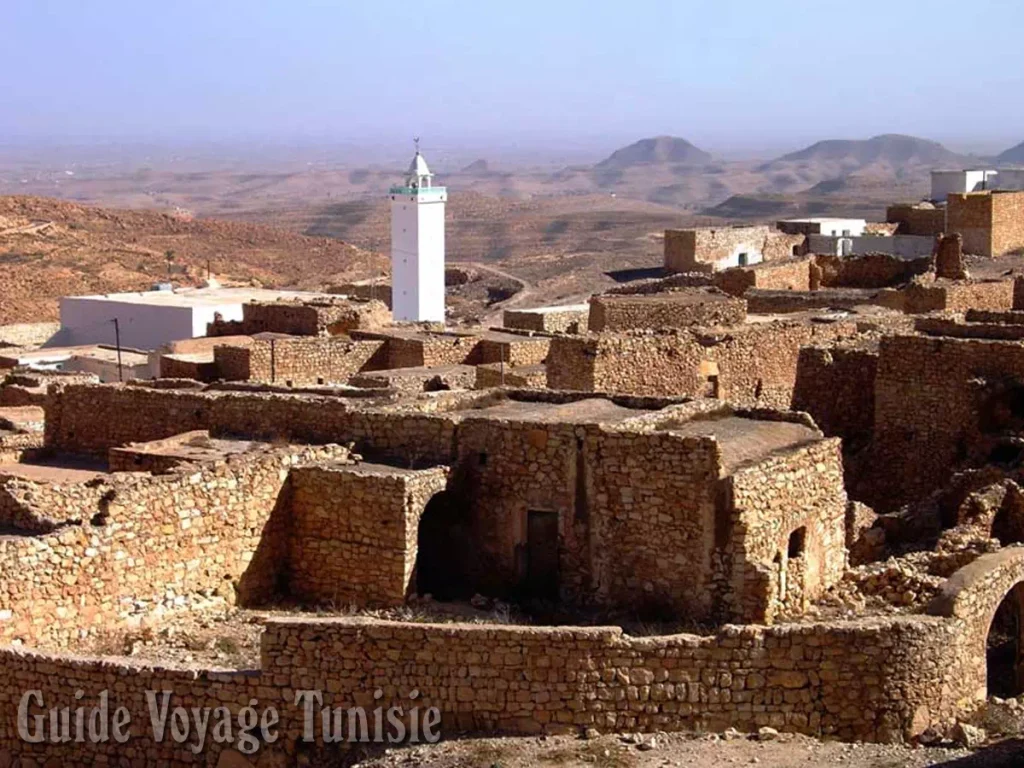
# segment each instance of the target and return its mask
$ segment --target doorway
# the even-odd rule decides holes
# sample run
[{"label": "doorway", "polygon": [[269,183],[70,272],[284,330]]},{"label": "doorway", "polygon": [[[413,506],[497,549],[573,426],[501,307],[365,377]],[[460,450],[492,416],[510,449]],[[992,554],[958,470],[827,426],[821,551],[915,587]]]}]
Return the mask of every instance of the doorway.
[{"label": "doorway", "polygon": [[559,588],[559,533],[557,512],[529,510],[527,514],[526,572],[525,577],[524,590],[529,597],[545,600],[557,600]]}]

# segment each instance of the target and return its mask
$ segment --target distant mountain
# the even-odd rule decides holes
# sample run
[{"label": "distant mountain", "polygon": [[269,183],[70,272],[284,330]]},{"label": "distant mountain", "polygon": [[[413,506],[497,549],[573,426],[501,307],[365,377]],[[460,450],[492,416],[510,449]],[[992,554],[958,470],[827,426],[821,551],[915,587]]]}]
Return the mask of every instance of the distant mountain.
[{"label": "distant mountain", "polygon": [[818,142],[802,150],[782,156],[762,166],[761,170],[767,171],[791,164],[822,164],[841,165],[851,170],[874,165],[887,165],[891,167],[957,165],[963,162],[964,158],[934,141],[898,134],[884,134],[865,140],[826,140]]},{"label": "distant mountain", "polygon": [[1003,152],[996,157],[996,162],[1000,164],[1017,164],[1024,165],[1024,142],[1023,142]]},{"label": "distant mountain", "polygon": [[621,171],[641,165],[660,164],[683,164],[691,166],[701,166],[711,162],[712,156],[684,139],[671,136],[659,136],[641,140],[615,151],[611,155],[594,166],[595,170],[602,172],[613,171]]},{"label": "distant mountain", "polygon": [[488,163],[485,159],[477,159],[477,160],[464,167],[461,171],[462,173],[477,174],[485,174],[490,171]]}]

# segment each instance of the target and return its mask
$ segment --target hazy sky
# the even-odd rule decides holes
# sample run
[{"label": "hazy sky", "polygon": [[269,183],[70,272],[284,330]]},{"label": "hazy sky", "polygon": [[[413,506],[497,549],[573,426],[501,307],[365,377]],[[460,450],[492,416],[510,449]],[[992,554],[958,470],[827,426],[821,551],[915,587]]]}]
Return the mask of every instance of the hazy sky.
[{"label": "hazy sky", "polygon": [[306,137],[333,140],[395,139],[416,134],[474,139],[632,139],[663,133],[677,134],[714,150],[833,137],[864,137],[883,132],[912,133],[963,145],[982,143],[1001,148],[1024,139],[1024,4],[1018,0],[842,1],[828,0],[513,0],[322,0],[3,0],[0,53],[0,136],[267,137]]}]

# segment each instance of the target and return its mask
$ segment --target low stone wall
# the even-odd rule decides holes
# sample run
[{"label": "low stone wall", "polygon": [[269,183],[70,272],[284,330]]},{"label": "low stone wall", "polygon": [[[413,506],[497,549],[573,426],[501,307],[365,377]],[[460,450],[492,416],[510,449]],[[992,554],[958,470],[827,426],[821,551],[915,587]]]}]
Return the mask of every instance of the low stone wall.
[{"label": "low stone wall", "polygon": [[326,297],[320,300],[295,301],[249,302],[243,305],[243,317],[241,321],[211,323],[208,329],[208,336],[239,335],[253,335],[261,333],[277,333],[300,336],[318,336],[343,334],[351,330],[377,328],[391,323],[391,312],[383,302],[372,300],[331,299]]},{"label": "low stone wall", "polygon": [[547,378],[546,367],[542,365],[512,367],[499,364],[492,363],[476,366],[474,388],[479,389],[498,387],[512,387],[530,389],[542,389],[546,387]]},{"label": "low stone wall", "polygon": [[[104,660],[54,656],[16,649],[0,650],[0,748],[22,758],[57,758],[66,766],[134,758],[149,764],[215,764],[224,747],[208,736],[205,751],[198,758],[187,743],[153,738],[146,691],[172,691],[169,707],[226,707],[234,715],[254,699],[258,709],[275,706],[280,716],[277,741],[260,751],[294,756],[303,734],[303,710],[295,691],[320,690],[328,707],[437,707],[442,711],[441,732],[476,730],[516,734],[571,732],[587,726],[609,731],[754,730],[761,726],[851,740],[898,741],[951,718],[963,686],[951,673],[958,648],[955,622],[931,617],[909,617],[823,625],[729,628],[716,636],[627,637],[618,628],[542,628],[390,623],[352,619],[269,620],[263,639],[260,671],[198,670],[170,665],[151,666],[123,659]],[[25,690],[39,690],[49,706],[96,706],[101,691],[110,690],[111,708],[125,706],[130,713],[130,741],[74,744],[28,743],[18,737],[15,715]]]},{"label": "low stone wall", "polygon": [[938,281],[928,284],[912,284],[902,291],[903,297],[903,312],[916,314],[942,310],[959,311],[970,309],[978,309],[998,311],[1012,309],[1014,298],[1014,282],[1009,280],[995,280],[991,281]]},{"label": "low stone wall", "polygon": [[481,364],[504,363],[513,367],[538,365],[544,363],[548,354],[550,345],[550,337],[542,336],[530,336],[496,335],[485,337],[480,341],[478,354],[473,357]]},{"label": "low stone wall", "polygon": [[919,204],[896,204],[888,207],[886,213],[886,222],[898,224],[895,234],[904,235],[929,236],[934,237],[945,233],[945,208],[931,205],[923,206]]},{"label": "low stone wall", "polygon": [[520,310],[504,310],[503,315],[503,326],[507,328],[552,333],[578,333],[585,330],[590,309],[585,305],[572,305],[564,308],[554,307],[547,307],[535,310],[526,309]]},{"label": "low stone wall", "polygon": [[810,290],[810,271],[811,259],[788,259],[760,264],[749,267],[734,267],[718,273],[714,276],[714,284],[722,290],[734,296],[743,296],[748,289],[755,288],[774,290],[783,290],[806,291]]},{"label": "low stone wall", "polygon": [[428,391],[473,389],[476,378],[476,370],[475,366],[459,365],[436,368],[416,368],[385,370],[359,373],[349,379],[349,385],[354,387],[377,388],[389,389],[404,394],[411,394]]},{"label": "low stone wall", "polygon": [[109,475],[102,482],[59,485],[35,484],[21,500],[40,517],[73,522],[42,536],[11,536],[0,538],[0,571],[9,575],[0,585],[0,642],[45,640],[60,643],[93,630],[186,604],[197,596],[220,595],[229,601],[260,601],[274,592],[275,570],[284,560],[275,549],[282,539],[267,530],[292,465],[328,456],[343,460],[348,451],[337,447],[266,450],[205,468],[187,467],[168,475]]},{"label": "low stone wall", "polygon": [[350,377],[363,369],[383,345],[382,341],[354,341],[343,338],[283,336],[257,337],[247,347],[217,346],[214,351],[214,362],[220,377],[226,380],[247,380],[263,382],[290,382],[296,385],[333,383],[346,383]]},{"label": "low stone wall", "polygon": [[211,354],[207,356],[198,354],[160,355],[159,362],[160,378],[189,379],[206,382],[215,380],[218,375],[218,367]]},{"label": "low stone wall", "polygon": [[746,303],[741,299],[731,298],[718,291],[697,288],[668,293],[639,296],[598,295],[591,298],[588,329],[593,332],[639,329],[680,328],[692,326],[725,327],[741,324],[746,320]]},{"label": "low stone wall", "polygon": [[403,458],[414,456],[444,463],[451,455],[454,426],[453,419],[417,412],[401,413],[355,406],[338,397],[263,392],[164,390],[117,385],[82,385],[65,388],[61,393],[51,393],[46,402],[46,445],[56,450],[105,456],[111,447],[133,442],[143,442],[170,437],[187,431],[204,429],[215,435],[243,435],[253,438],[317,443],[348,442],[371,444],[378,453]]},{"label": "low stone wall", "polygon": [[927,273],[932,267],[934,260],[930,257],[914,259],[902,259],[888,254],[869,254],[860,256],[815,255],[814,262],[821,271],[821,286],[826,287],[840,287],[874,289],[892,286],[907,282],[915,276]]}]

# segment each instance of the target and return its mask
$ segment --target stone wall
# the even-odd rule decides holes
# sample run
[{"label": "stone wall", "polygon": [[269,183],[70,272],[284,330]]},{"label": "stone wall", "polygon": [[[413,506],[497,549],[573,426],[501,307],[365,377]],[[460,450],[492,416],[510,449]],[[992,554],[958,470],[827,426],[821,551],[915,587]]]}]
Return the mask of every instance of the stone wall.
[{"label": "stone wall", "polygon": [[1005,382],[1024,382],[1024,348],[1017,342],[922,336],[894,336],[881,338],[875,393],[875,436],[870,453],[871,487],[862,489],[863,500],[882,511],[930,494],[947,479],[952,468],[988,442],[984,431],[992,430],[991,439],[999,433],[998,424],[985,425],[993,417],[984,415],[998,404]]},{"label": "stone wall", "polygon": [[729,258],[737,249],[746,250],[753,254],[759,254],[767,261],[787,258],[795,255],[794,248],[800,249],[806,236],[785,234],[765,225],[751,226],[716,228],[703,228],[683,230],[666,230],[664,241],[664,265],[666,269],[675,272],[713,272],[716,263]]},{"label": "stone wall", "polygon": [[792,405],[794,410],[808,412],[825,434],[840,437],[854,445],[864,445],[873,433],[875,402],[875,383],[879,354],[876,347],[864,345],[839,344],[830,346],[806,346],[800,349]]},{"label": "stone wall", "polygon": [[748,289],[755,288],[777,290],[810,291],[810,259],[798,259],[786,258],[773,262],[769,262],[747,267],[735,267],[716,273],[714,277],[714,285],[734,296],[743,296]]},{"label": "stone wall", "polygon": [[786,320],[717,331],[685,330],[670,334],[604,334],[578,338],[564,337],[553,340],[547,366],[549,388],[558,389],[655,395],[713,396],[742,405],[789,406],[795,381],[800,346],[850,336],[856,333],[855,325],[846,322],[816,323]]},{"label": "stone wall", "polygon": [[719,573],[721,604],[732,620],[771,621],[776,613],[785,609],[802,615],[809,601],[820,597],[825,590],[841,579],[846,566],[845,529],[846,496],[843,486],[843,468],[839,439],[816,441],[737,470],[730,479],[728,494],[731,503],[730,536],[721,556],[722,567]]},{"label": "stone wall", "polygon": [[475,377],[474,388],[481,389],[496,387],[511,387],[529,389],[542,389],[546,387],[547,381],[546,367],[542,365],[512,367],[499,364],[493,363],[475,366]]},{"label": "stone wall", "polygon": [[65,518],[67,523],[42,536],[7,536],[0,540],[0,567],[13,577],[0,581],[0,640],[63,642],[102,627],[183,606],[192,600],[216,594],[229,601],[257,602],[273,593],[276,569],[283,559],[275,547],[279,539],[267,531],[292,465],[329,455],[345,458],[345,449],[335,448],[267,450],[208,467],[187,467],[168,475],[110,475],[100,484],[35,485],[25,501],[42,516]]},{"label": "stone wall", "polygon": [[340,335],[352,330],[377,328],[391,323],[391,312],[383,302],[372,300],[345,299],[324,297],[323,299],[298,301],[285,300],[268,302],[253,301],[243,304],[243,320],[227,322],[219,321],[209,324],[208,336],[237,335],[253,335],[261,333],[278,333],[301,336]]},{"label": "stone wall", "polygon": [[977,309],[994,311],[1009,310],[1013,307],[1015,284],[1012,280],[966,281],[954,281],[937,280],[929,282],[912,283],[902,290],[902,308],[905,313],[915,314],[941,310],[962,311],[969,309]]},{"label": "stone wall", "polygon": [[172,354],[159,356],[159,372],[161,378],[182,379],[191,379],[197,381],[214,381],[218,376],[218,367],[212,355],[206,356],[198,354]]},{"label": "stone wall", "polygon": [[87,385],[70,387],[49,396],[46,403],[46,444],[56,450],[105,456],[110,447],[165,438],[192,430],[205,429],[216,435],[241,435],[261,439],[319,443],[355,441],[362,452],[363,445],[370,445],[380,454],[402,458],[430,459],[444,464],[450,457],[454,428],[453,419],[422,413],[392,413],[383,409],[361,408],[335,397],[254,392],[163,390],[115,385]]},{"label": "stone wall", "polygon": [[230,381],[245,380],[265,382],[290,382],[297,385],[332,383],[345,383],[350,377],[363,369],[383,345],[380,341],[355,341],[344,338],[305,336],[285,336],[275,335],[254,336],[251,344],[245,347],[219,346],[214,349],[214,362],[220,378]]},{"label": "stone wall", "polygon": [[895,234],[900,235],[929,236],[935,237],[945,232],[945,222],[946,214],[945,209],[929,204],[895,204],[888,207],[886,213],[886,222],[898,224]]},{"label": "stone wall", "polygon": [[950,194],[947,199],[946,214],[946,232],[960,234],[963,240],[963,251],[968,254],[982,256],[991,256],[996,255],[993,249],[993,195],[987,191],[978,193]]},{"label": "stone wall", "polygon": [[743,300],[731,298],[719,291],[696,288],[668,293],[639,296],[598,295],[591,298],[588,329],[593,332],[649,328],[679,328],[691,326],[731,326],[741,324],[746,321],[746,304]]},{"label": "stone wall", "polygon": [[838,287],[874,289],[897,285],[906,282],[915,276],[927,273],[932,267],[933,261],[931,257],[916,259],[903,259],[885,254],[867,254],[869,255],[844,257],[829,255],[815,255],[814,262],[821,270],[821,285],[825,287]]},{"label": "stone wall", "polygon": [[436,368],[410,368],[365,372],[352,376],[348,382],[351,387],[385,388],[404,394],[409,394],[447,390],[473,389],[477,378],[477,367],[464,365],[455,365]]},{"label": "stone wall", "polygon": [[635,611],[652,614],[675,612],[693,619],[708,619],[714,609],[711,585],[716,512],[719,499],[716,488],[722,462],[716,441],[709,438],[659,434],[640,439],[626,432],[607,430],[587,434],[584,448],[588,459],[584,464],[589,474],[583,478],[592,501],[575,516],[586,515],[591,561],[589,590],[600,603],[632,604]]},{"label": "stone wall", "polygon": [[504,363],[513,367],[541,365],[546,359],[550,345],[550,338],[545,336],[520,336],[512,334],[499,334],[493,333],[481,338],[478,353],[473,356],[480,364]]},{"label": "stone wall", "polygon": [[505,310],[503,314],[503,326],[507,328],[552,333],[579,333],[586,328],[589,311],[587,305],[572,305],[564,308],[556,307],[547,307],[539,309]]},{"label": "stone wall", "polygon": [[955,573],[944,583],[928,608],[929,614],[959,619],[965,631],[961,639],[965,651],[958,658],[962,683],[967,698],[977,701],[984,700],[987,695],[986,647],[990,628],[999,604],[1016,588],[1019,609],[1024,609],[1024,598],[1020,585],[1024,580],[1024,548],[1017,546],[981,556]]},{"label": "stone wall", "polygon": [[401,605],[415,586],[412,582],[417,553],[417,534],[420,516],[430,499],[445,488],[448,468],[440,467],[419,471],[361,464],[353,466],[329,466],[300,468],[292,471],[288,542],[289,553],[284,580],[287,593],[306,604],[335,605]]},{"label": "stone wall", "polygon": [[[198,670],[171,665],[151,666],[130,661],[62,657],[15,649],[2,650],[0,669],[0,747],[18,756],[84,766],[130,758],[147,764],[196,763],[190,744],[153,738],[145,691],[171,690],[170,707],[227,707],[233,714],[252,700],[279,710],[278,741],[260,751],[294,756],[302,734],[302,706],[295,703],[295,690],[323,690],[323,706],[437,706],[442,712],[441,733],[466,730],[512,733],[573,732],[589,725],[606,731],[755,730],[761,726],[855,740],[893,742],[919,734],[928,724],[949,722],[966,685],[951,673],[959,647],[956,621],[932,617],[908,617],[801,626],[732,628],[713,636],[676,635],[656,638],[630,638],[616,628],[544,628],[411,624],[352,619],[269,620],[262,644],[260,671]],[[22,691],[40,689],[44,700],[61,706],[96,705],[100,691],[110,689],[113,706],[125,706],[131,714],[131,741],[75,744],[30,744],[18,738],[15,718]],[[208,740],[200,761],[212,767],[225,747]]]},{"label": "stone wall", "polygon": [[1019,253],[1024,254],[1024,192],[994,192],[992,204],[992,255],[1001,255],[1013,253]]}]

